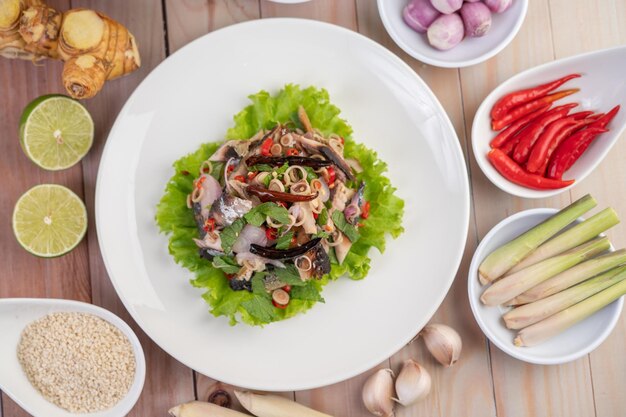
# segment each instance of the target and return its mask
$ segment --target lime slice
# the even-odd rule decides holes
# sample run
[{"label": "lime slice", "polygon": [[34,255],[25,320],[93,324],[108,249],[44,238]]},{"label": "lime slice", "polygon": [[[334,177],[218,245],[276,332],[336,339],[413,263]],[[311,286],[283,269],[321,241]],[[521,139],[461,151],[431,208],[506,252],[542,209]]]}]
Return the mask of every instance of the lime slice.
[{"label": "lime slice", "polygon": [[20,141],[25,154],[36,164],[41,168],[54,171],[68,168],[76,164],[87,154],[93,143],[94,129],[93,121],[87,110],[77,101],[62,95],[48,95],[37,98],[27,105],[22,114],[20,122]]},{"label": "lime slice", "polygon": [[12,219],[14,233],[19,243],[30,253],[42,257],[54,257],[62,255],[72,250],[83,238],[87,229],[87,212],[84,204],[78,196],[66,187],[52,184],[44,184],[33,187],[20,197],[15,206]]}]

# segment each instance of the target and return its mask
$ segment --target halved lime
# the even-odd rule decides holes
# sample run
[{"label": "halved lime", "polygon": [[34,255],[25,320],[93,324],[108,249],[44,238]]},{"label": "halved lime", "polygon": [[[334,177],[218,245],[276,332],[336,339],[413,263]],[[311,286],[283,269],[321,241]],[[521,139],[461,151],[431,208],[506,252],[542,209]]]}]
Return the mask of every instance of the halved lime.
[{"label": "halved lime", "polygon": [[27,105],[22,114],[20,122],[20,141],[25,154],[36,164],[42,168],[55,171],[68,168],[74,165],[84,157],[92,146],[94,134],[94,126],[92,118],[88,112],[78,101],[63,95],[47,95],[38,98]]},{"label": "halved lime", "polygon": [[12,222],[15,235],[19,243],[30,253],[42,257],[56,257],[67,253],[77,246],[84,236],[87,229],[87,213],[84,203],[74,192],[63,186],[51,184],[43,184],[32,188],[22,195],[15,205]]}]

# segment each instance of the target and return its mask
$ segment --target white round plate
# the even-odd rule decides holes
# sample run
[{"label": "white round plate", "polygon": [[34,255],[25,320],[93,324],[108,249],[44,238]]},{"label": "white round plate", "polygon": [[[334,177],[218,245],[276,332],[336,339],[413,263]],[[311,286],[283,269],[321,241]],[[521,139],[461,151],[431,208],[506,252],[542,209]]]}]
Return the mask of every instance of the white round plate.
[{"label": "white round plate", "polygon": [[[162,348],[183,363],[204,374],[235,385],[273,391],[305,389],[334,383],[369,369],[402,348],[431,317],[449,289],[462,256],[469,222],[469,192],[465,163],[457,137],[446,114],[429,88],[407,65],[383,47],[354,32],[326,23],[294,19],[268,19],[235,25],[204,36],[172,55],[149,75],[126,102],[109,136],[99,170],[96,195],[96,220],[101,250],[111,279],[123,303],[145,332]],[[390,238],[384,257],[372,250],[372,270],[362,282],[342,279],[328,285],[323,295],[326,301],[300,316],[259,329],[245,325],[229,326],[227,319],[210,316],[200,292],[188,283],[193,274],[174,263],[167,250],[167,237],[159,233],[154,219],[155,208],[172,173],[172,163],[204,142],[222,140],[236,113],[249,104],[247,96],[263,89],[275,93],[287,83],[324,87],[354,129],[354,138],[379,152],[380,157],[389,163],[389,176],[406,204],[405,233],[395,241]],[[275,61],[272,50],[287,53],[288,58]]]},{"label": "white round plate", "polygon": [[[545,220],[559,210],[550,208],[541,208],[523,211],[509,217],[499,223],[483,238],[474,255],[470,266],[468,278],[468,290],[471,309],[480,327],[490,341],[507,354],[525,362],[546,365],[561,364],[575,360],[591,352],[605,340],[614,328],[620,316],[624,301],[622,297],[601,310],[558,335],[538,345],[530,347],[517,347],[513,343],[516,332],[505,327],[501,316],[511,308],[501,306],[495,307],[484,306],[479,299],[485,287],[481,286],[478,279],[478,266],[492,251]],[[575,224],[584,220],[580,217]]]},{"label": "white round plate", "polygon": [[513,0],[512,6],[504,12],[499,14],[493,13],[491,28],[485,36],[477,38],[465,38],[455,47],[446,51],[441,51],[434,48],[429,44],[426,35],[415,32],[404,21],[402,15],[403,9],[411,0],[378,0],[378,10],[385,28],[396,44],[413,57],[425,63],[439,67],[454,68],[466,67],[480,63],[494,56],[507,46],[517,34],[526,16],[528,5],[528,0]]}]

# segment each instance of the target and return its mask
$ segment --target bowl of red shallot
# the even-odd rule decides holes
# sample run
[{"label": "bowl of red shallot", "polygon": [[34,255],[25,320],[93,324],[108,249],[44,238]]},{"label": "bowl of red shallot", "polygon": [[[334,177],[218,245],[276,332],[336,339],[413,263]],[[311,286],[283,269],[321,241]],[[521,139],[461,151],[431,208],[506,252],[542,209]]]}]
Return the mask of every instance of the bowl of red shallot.
[{"label": "bowl of red shallot", "polygon": [[378,9],[385,28],[394,41],[408,54],[420,61],[434,66],[450,68],[466,67],[480,63],[494,56],[507,46],[517,34],[525,18],[528,7],[528,0],[378,0]]}]

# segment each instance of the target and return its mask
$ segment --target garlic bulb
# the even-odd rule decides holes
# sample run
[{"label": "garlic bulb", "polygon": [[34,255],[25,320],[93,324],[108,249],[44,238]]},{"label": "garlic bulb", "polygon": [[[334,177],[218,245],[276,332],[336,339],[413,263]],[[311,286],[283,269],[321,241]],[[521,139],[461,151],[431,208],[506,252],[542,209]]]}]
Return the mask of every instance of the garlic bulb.
[{"label": "garlic bulb", "polygon": [[440,363],[445,366],[452,366],[459,358],[462,347],[462,342],[460,336],[455,330],[448,326],[440,324],[429,324],[420,332],[424,339],[426,346],[429,351],[435,358]]},{"label": "garlic bulb", "polygon": [[369,377],[363,386],[362,397],[365,407],[374,415],[382,417],[394,417],[394,403],[392,399],[393,395],[393,372],[389,369],[380,369]]},{"label": "garlic bulb", "polygon": [[424,367],[411,359],[407,359],[404,363],[402,368],[395,382],[395,386],[397,398],[393,399],[405,407],[425,398],[429,394],[431,387],[431,377]]}]

